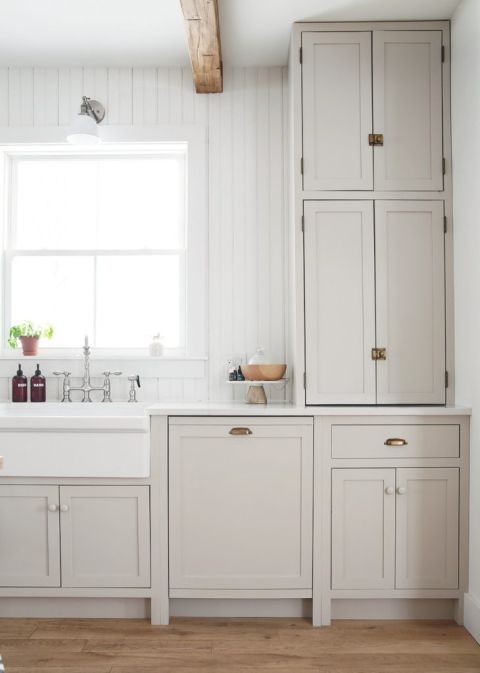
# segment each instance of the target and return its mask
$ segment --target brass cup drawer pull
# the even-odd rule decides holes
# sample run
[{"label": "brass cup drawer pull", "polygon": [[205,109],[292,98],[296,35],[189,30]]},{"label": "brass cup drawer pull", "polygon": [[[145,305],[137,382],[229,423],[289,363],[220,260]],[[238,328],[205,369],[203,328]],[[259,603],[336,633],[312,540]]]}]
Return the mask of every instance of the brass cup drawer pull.
[{"label": "brass cup drawer pull", "polygon": [[231,435],[238,436],[244,436],[251,435],[253,434],[251,430],[249,428],[245,427],[234,427],[229,430],[229,434]]},{"label": "brass cup drawer pull", "polygon": [[405,446],[409,443],[404,439],[400,438],[389,438],[385,440],[384,445],[389,446],[394,446],[396,447],[401,446]]}]

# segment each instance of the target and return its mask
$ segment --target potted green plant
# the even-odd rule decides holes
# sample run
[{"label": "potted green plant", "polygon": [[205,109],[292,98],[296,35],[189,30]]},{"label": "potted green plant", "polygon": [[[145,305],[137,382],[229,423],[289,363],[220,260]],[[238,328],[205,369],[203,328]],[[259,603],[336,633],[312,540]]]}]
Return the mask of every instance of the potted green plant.
[{"label": "potted green plant", "polygon": [[43,327],[30,321],[26,321],[18,325],[12,326],[10,329],[8,342],[11,348],[17,348],[20,340],[23,351],[23,355],[28,356],[38,355],[38,344],[41,337],[49,339],[53,338],[54,330],[50,324]]}]

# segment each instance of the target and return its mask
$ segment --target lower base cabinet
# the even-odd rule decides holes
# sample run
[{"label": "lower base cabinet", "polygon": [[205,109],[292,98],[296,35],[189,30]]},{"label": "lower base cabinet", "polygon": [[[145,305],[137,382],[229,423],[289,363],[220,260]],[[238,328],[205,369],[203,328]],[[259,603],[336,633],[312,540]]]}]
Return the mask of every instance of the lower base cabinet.
[{"label": "lower base cabinet", "polygon": [[34,587],[88,587],[92,588],[125,587],[148,587],[150,583],[150,549],[149,486],[67,486],[45,485],[0,485],[0,586]]},{"label": "lower base cabinet", "polygon": [[312,493],[313,471],[313,429],[311,420],[302,419],[297,424],[291,419],[238,419],[208,419],[208,424],[199,424],[198,419],[171,421],[169,440],[169,518],[170,590],[305,590],[312,591]]},{"label": "lower base cabinet", "polygon": [[458,573],[459,469],[455,467],[423,468],[360,468],[332,470],[332,589],[457,589],[459,580]]}]

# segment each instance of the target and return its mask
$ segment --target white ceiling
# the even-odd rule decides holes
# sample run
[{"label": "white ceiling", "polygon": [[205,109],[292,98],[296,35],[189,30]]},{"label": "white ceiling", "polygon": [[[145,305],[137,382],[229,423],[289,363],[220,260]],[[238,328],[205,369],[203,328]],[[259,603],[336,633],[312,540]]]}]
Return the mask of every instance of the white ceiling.
[{"label": "white ceiling", "polygon": [[[7,65],[35,64],[40,66],[57,65],[180,65],[189,63],[179,0],[63,0],[0,0],[0,64]],[[220,18],[224,65],[281,65],[286,63],[290,29],[292,22],[306,20],[413,20],[450,18],[460,0],[220,0]]]}]

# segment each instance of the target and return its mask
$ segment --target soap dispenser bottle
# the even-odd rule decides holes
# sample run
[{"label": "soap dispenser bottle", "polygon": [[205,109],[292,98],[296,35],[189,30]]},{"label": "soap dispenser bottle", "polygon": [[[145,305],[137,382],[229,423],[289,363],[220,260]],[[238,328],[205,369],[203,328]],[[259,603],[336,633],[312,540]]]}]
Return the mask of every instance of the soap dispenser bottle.
[{"label": "soap dispenser bottle", "polygon": [[27,378],[24,374],[20,363],[16,374],[12,380],[12,402],[26,403],[28,398]]},{"label": "soap dispenser bottle", "polygon": [[34,374],[30,380],[30,400],[33,404],[33,402],[46,402],[46,379],[42,374],[38,363]]}]

